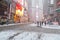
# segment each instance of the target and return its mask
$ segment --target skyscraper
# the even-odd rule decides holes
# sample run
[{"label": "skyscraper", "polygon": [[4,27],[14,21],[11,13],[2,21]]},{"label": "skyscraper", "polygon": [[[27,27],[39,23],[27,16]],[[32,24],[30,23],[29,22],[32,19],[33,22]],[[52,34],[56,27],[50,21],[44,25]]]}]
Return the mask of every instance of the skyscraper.
[{"label": "skyscraper", "polygon": [[28,9],[30,17],[31,20],[36,22],[37,21],[41,21],[43,17],[43,0],[28,0]]}]

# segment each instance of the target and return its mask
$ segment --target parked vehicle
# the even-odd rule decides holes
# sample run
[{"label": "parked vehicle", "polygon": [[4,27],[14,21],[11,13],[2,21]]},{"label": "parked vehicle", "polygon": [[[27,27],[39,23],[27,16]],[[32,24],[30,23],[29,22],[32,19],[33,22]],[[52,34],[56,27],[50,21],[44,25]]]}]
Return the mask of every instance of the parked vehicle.
[{"label": "parked vehicle", "polygon": [[7,21],[7,17],[6,16],[2,16],[0,20],[0,24],[2,25],[6,23]]}]

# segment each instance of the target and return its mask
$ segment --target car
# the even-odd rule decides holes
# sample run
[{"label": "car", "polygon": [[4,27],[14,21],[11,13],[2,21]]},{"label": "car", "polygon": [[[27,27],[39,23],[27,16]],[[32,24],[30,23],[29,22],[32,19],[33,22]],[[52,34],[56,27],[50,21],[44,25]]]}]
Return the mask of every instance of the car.
[{"label": "car", "polygon": [[6,23],[7,21],[7,17],[3,16],[2,16],[0,20],[0,24],[2,25]]}]

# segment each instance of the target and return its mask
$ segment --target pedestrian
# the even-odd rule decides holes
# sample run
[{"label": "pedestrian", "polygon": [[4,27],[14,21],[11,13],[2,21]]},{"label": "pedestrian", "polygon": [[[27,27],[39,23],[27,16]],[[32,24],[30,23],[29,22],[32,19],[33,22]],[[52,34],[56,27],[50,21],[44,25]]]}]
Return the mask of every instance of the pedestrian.
[{"label": "pedestrian", "polygon": [[44,23],[46,26],[47,22],[46,24],[46,19],[45,19]]},{"label": "pedestrian", "polygon": [[9,20],[7,16],[7,19],[6,24],[8,25],[9,24]]},{"label": "pedestrian", "polygon": [[37,25],[39,28],[39,21],[37,21]]},{"label": "pedestrian", "polygon": [[46,21],[44,22],[45,24],[46,26]]},{"label": "pedestrian", "polygon": [[42,24],[43,26],[43,22],[42,20]]},{"label": "pedestrian", "polygon": [[40,28],[42,26],[42,22],[40,20]]}]

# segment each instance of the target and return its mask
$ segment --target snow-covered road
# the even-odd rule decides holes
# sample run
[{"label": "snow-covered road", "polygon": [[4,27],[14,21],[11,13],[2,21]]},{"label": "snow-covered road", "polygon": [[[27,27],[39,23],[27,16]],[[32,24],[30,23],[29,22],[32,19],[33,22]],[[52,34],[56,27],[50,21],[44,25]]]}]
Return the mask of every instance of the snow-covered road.
[{"label": "snow-covered road", "polygon": [[[52,34],[44,33],[32,32],[24,32],[22,31],[21,30],[22,33],[19,32],[21,31],[14,31],[12,30],[7,30],[9,31],[4,31],[0,32],[0,40],[9,40],[10,37],[13,36],[15,37],[12,38],[11,40],[60,40],[60,35],[58,34]],[[14,36],[14,33],[15,34],[19,33],[21,33],[19,34],[19,35]]]}]

